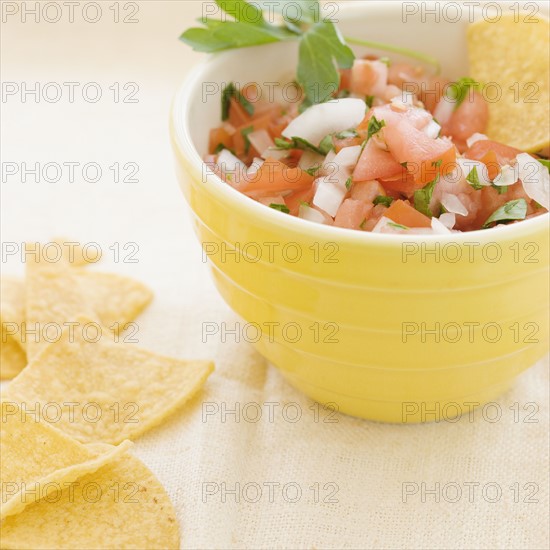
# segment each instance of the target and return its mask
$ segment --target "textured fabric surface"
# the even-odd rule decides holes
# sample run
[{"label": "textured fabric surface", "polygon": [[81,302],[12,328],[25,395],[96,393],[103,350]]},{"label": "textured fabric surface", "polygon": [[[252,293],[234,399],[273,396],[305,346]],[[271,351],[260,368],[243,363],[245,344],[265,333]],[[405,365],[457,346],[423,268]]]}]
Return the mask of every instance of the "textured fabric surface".
[{"label": "textured fabric surface", "polygon": [[[5,24],[2,40],[2,68],[5,81],[98,81],[105,95],[101,102],[50,103],[14,100],[2,106],[2,158],[16,162],[100,162],[104,179],[96,183],[62,181],[53,183],[14,176],[2,185],[2,240],[11,242],[34,241],[65,235],[76,241],[100,243],[104,258],[97,270],[116,272],[141,280],[155,291],[154,301],[137,321],[139,346],[179,358],[214,359],[217,367],[202,390],[182,411],[136,441],[134,451],[156,474],[172,498],[180,524],[183,548],[543,549],[548,547],[548,366],[545,360],[518,378],[515,386],[490,409],[459,421],[415,426],[382,425],[321,411],[294,389],[246,343],[228,334],[224,343],[219,334],[203,340],[202,323],[226,323],[232,329],[237,320],[216,292],[192,231],[188,211],[174,176],[167,121],[172,94],[191,66],[202,58],[177,42],[177,35],[201,14],[201,2],[140,2],[139,24],[117,25],[105,18],[96,24]],[[109,85],[135,82],[139,85],[138,104],[113,103]],[[139,163],[138,183],[115,183],[109,165]],[[14,255],[2,267],[7,274],[22,275],[21,258]],[[137,243],[136,264],[122,261],[133,249],[122,250],[125,243]],[[238,415],[223,414],[238,405],[242,408]],[[239,483],[240,501],[231,492]],[[300,420],[292,423],[297,411],[302,413]],[[253,423],[259,407],[263,415]]]}]

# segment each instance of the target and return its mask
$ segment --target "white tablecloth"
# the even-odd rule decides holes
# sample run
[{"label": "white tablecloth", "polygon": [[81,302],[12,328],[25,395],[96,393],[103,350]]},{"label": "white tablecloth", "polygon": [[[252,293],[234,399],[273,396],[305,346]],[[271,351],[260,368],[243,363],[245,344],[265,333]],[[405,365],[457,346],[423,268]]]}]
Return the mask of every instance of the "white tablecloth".
[{"label": "white tablecloth", "polygon": [[[137,23],[114,23],[113,2],[101,2],[102,16],[97,23],[86,23],[78,6],[70,24],[66,7],[58,23],[21,21],[21,15],[9,16],[2,29],[2,79],[20,87],[2,103],[2,161],[20,164],[78,162],[75,182],[69,183],[67,170],[59,182],[2,174],[2,241],[46,240],[61,235],[83,242],[99,242],[105,255],[100,269],[128,274],[151,285],[157,297],[139,321],[139,344],[166,354],[216,359],[216,369],[202,393],[186,408],[136,442],[135,451],[159,477],[175,503],[182,531],[182,548],[196,548],[542,549],[548,547],[548,387],[547,362],[542,362],[518,378],[515,387],[490,410],[459,421],[416,426],[384,425],[327,413],[294,390],[247,343],[228,336],[225,343],[214,336],[203,342],[202,322],[228,323],[229,329],[237,320],[215,291],[191,228],[188,212],[174,176],[168,136],[168,113],[173,91],[201,56],[176,40],[201,12],[202,3],[193,1],[138,2]],[[44,88],[44,83],[57,82],[63,94],[58,103],[21,95],[22,81],[29,89],[38,81],[51,99],[58,92],[55,85]],[[122,176],[130,174],[126,162],[139,164],[138,183],[115,183],[113,164],[120,163]],[[92,162],[100,164],[104,176],[96,183],[82,181],[81,165]],[[20,258],[10,256],[1,263],[5,274],[23,273]],[[83,84],[96,82],[85,89],[91,98],[99,86],[103,95],[96,104],[82,100]],[[123,250],[125,243],[137,243],[136,264],[122,261],[136,246]],[[136,87],[127,82],[138,84],[137,103],[121,103]],[[120,3],[120,18],[131,17],[132,4]],[[69,101],[67,82],[76,82],[74,103]],[[117,262],[115,242],[122,249]],[[92,7],[86,16],[95,19]],[[55,180],[55,171],[45,175]]]}]

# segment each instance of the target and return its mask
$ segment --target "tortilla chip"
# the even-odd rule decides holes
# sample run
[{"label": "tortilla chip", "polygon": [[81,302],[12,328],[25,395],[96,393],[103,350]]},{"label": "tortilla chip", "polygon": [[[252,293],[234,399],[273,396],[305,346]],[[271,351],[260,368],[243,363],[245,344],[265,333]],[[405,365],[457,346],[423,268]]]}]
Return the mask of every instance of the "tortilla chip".
[{"label": "tortilla chip", "polygon": [[1,547],[7,549],[114,549],[179,549],[179,528],[174,508],[165,490],[151,471],[136,457],[129,455],[117,459],[94,473],[81,478],[72,486],[55,495],[28,506],[22,513],[8,518],[2,522]]},{"label": "tortilla chip", "polygon": [[[483,84],[497,83],[503,96],[497,101],[489,102],[489,125],[486,133],[489,138],[529,152],[535,152],[548,147],[550,134],[550,28],[549,21],[540,14],[530,17],[523,13],[518,19],[516,14],[505,14],[497,21],[480,20],[469,26],[467,34],[470,66],[470,76]],[[495,97],[495,89],[486,89],[488,98]],[[536,18],[539,22],[530,22]]]},{"label": "tortilla chip", "polygon": [[[50,343],[52,337],[45,338],[43,332],[47,323],[52,323],[54,331],[60,331],[67,327],[67,323],[72,322],[80,315],[101,323],[104,327],[116,330],[134,319],[151,301],[152,293],[145,285],[129,278],[112,274],[90,272],[82,268],[68,268],[64,262],[50,263],[29,261],[27,265],[26,288],[26,327],[28,331],[38,327],[40,336],[27,335],[26,342],[27,355],[29,362]],[[118,327],[113,327],[114,323],[119,323]]]},{"label": "tortilla chip", "polygon": [[94,472],[120,454],[126,451],[131,444],[128,440],[117,447],[105,446],[98,448],[84,445],[74,440],[59,430],[43,422],[37,422],[37,416],[13,402],[1,402],[0,440],[3,458],[0,462],[0,518],[15,514],[54,491],[88,473]]},{"label": "tortilla chip", "polygon": [[20,279],[8,277],[3,277],[0,281],[0,379],[10,379],[17,375],[26,365],[26,355],[21,342],[21,325],[24,319],[25,313],[25,289],[24,285]]},{"label": "tortilla chip", "polygon": [[22,280],[14,277],[2,277],[0,280],[0,313],[1,329],[9,335],[11,335],[17,342],[21,343],[21,333],[20,328],[25,316],[25,287]]},{"label": "tortilla chip", "polygon": [[17,341],[12,336],[5,334],[4,330],[0,330],[0,380],[4,380],[11,379],[18,375],[25,367],[27,363],[25,352]]},{"label": "tortilla chip", "polygon": [[[158,424],[192,397],[202,386],[213,369],[212,362],[198,360],[192,361],[165,357],[120,341],[116,343],[104,337],[95,343],[87,340],[78,327],[71,336],[67,331],[58,342],[51,344],[12,381],[4,393],[4,399],[23,403],[74,402],[82,405],[73,411],[73,419],[69,415],[69,411],[65,411],[55,426],[80,442],[87,443],[100,441],[115,444],[127,438],[132,439]],[[78,318],[79,325],[85,327],[86,319]]]},{"label": "tortilla chip", "polygon": [[95,250],[91,251],[85,253],[84,248],[80,243],[64,237],[58,237],[53,241],[62,247],[63,254],[68,263],[75,267],[80,267],[96,263],[100,258],[96,261],[94,254]]}]

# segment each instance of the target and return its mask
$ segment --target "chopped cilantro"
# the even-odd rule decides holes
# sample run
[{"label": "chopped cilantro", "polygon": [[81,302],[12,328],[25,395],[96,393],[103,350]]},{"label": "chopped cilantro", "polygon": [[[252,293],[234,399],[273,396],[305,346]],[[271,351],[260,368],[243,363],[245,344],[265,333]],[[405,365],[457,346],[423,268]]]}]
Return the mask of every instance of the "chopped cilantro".
[{"label": "chopped cilantro", "polygon": [[344,98],[348,98],[350,95],[350,91],[346,89],[342,89],[344,90],[340,90],[336,96],[339,99]]},{"label": "chopped cilantro", "polygon": [[480,184],[479,177],[477,172],[477,168],[475,165],[466,177],[466,179],[469,183],[473,189],[478,190],[482,189],[484,186]]},{"label": "chopped cilantro", "polygon": [[372,116],[369,120],[367,133],[367,140],[369,139],[378,132],[385,126],[385,121],[383,120],[379,121],[375,116]]},{"label": "chopped cilantro", "polygon": [[352,177],[350,176],[347,180],[345,184],[346,189],[349,191],[351,189],[352,185]]},{"label": "chopped cilantro", "polygon": [[275,138],[274,142],[278,150],[290,150],[292,149],[309,150],[321,155],[323,154],[320,148],[315,146],[308,141],[302,138],[298,137],[293,137],[290,141],[280,138]]},{"label": "chopped cilantro", "polygon": [[520,220],[525,219],[527,211],[527,203],[524,198],[513,200],[508,202],[494,212],[483,225],[483,228],[487,228],[492,223],[504,222],[514,220]]},{"label": "chopped cilantro", "polygon": [[470,89],[477,90],[481,90],[482,87],[480,83],[469,77],[463,77],[457,81],[450,84],[447,93],[447,97],[455,102],[454,110],[456,110],[462,103],[468,94]]},{"label": "chopped cilantro", "polygon": [[541,158],[540,158],[538,159],[537,159],[541,164],[547,168],[550,173],[550,160]]},{"label": "chopped cilantro", "polygon": [[492,187],[497,190],[497,191],[499,195],[506,194],[509,186],[499,186],[492,184]]},{"label": "chopped cilantro", "polygon": [[329,134],[321,141],[318,148],[321,154],[324,155],[328,154],[333,147],[332,136],[332,134]]},{"label": "chopped cilantro", "polygon": [[431,218],[433,215],[431,211],[429,206],[435,187],[439,180],[439,174],[437,174],[435,178],[422,188],[414,192],[414,207],[420,212]]},{"label": "chopped cilantro", "polygon": [[251,143],[250,142],[248,138],[248,135],[254,131],[254,126],[250,126],[240,131],[242,136],[243,136],[245,143],[245,154],[249,153]]},{"label": "chopped cilantro", "polygon": [[252,116],[254,113],[254,106],[242,95],[233,82],[231,82],[223,89],[222,94],[222,120],[225,121],[229,118],[230,100],[231,98],[235,98],[238,101],[248,114]]},{"label": "chopped cilantro", "polygon": [[369,109],[372,107],[375,96],[371,95],[367,95],[365,99],[366,104]]},{"label": "chopped cilantro", "polygon": [[272,203],[268,206],[271,208],[278,211],[288,214],[291,212],[285,204],[280,204]]},{"label": "chopped cilantro", "polygon": [[394,199],[388,196],[378,195],[373,201],[374,206],[375,205],[380,205],[380,204],[385,206],[388,207],[390,206]]},{"label": "chopped cilantro", "polygon": [[360,229],[364,229],[365,228],[366,220],[367,222],[366,217],[361,223],[359,226]]},{"label": "chopped cilantro", "polygon": [[409,229],[409,227],[399,224],[390,221],[386,224],[394,228],[407,230]]},{"label": "chopped cilantro", "polygon": [[408,163],[407,162],[407,161],[400,163],[402,167],[407,168]]},{"label": "chopped cilantro", "polygon": [[311,176],[315,176],[321,166],[319,165],[308,168],[304,171]]}]

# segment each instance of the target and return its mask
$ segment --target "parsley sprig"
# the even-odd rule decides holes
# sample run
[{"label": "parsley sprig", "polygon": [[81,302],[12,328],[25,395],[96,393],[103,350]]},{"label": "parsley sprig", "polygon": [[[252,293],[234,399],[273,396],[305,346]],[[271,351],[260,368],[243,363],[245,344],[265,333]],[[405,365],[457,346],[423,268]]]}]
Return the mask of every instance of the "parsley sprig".
[{"label": "parsley sprig", "polygon": [[[232,49],[261,45],[290,40],[299,40],[299,59],[297,71],[297,80],[304,91],[305,96],[303,108],[326,101],[338,90],[340,82],[339,69],[351,68],[355,59],[355,55],[346,42],[373,48],[407,55],[438,67],[438,62],[429,56],[394,46],[348,38],[344,39],[333,22],[322,18],[319,0],[282,0],[273,8],[274,4],[269,2],[264,5],[260,0],[250,3],[245,0],[215,0],[220,9],[231,18],[215,19],[202,17],[198,21],[204,26],[189,28],[179,38],[197,51],[211,53]],[[282,24],[277,24],[273,17],[273,9],[279,13]],[[300,6],[300,10],[285,9],[288,2]],[[268,18],[264,12],[264,8],[269,9]]]}]

